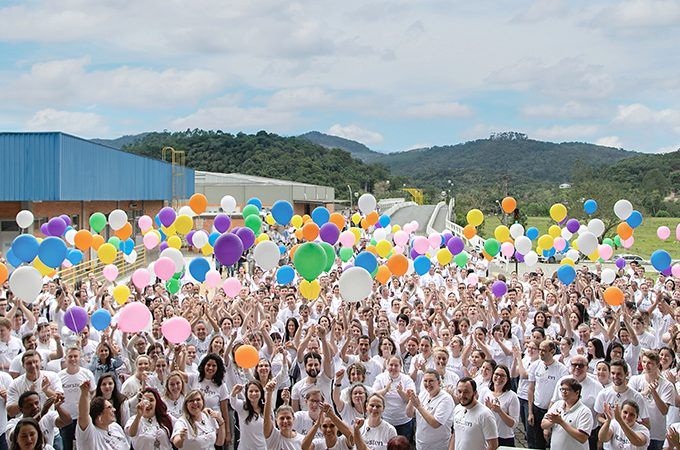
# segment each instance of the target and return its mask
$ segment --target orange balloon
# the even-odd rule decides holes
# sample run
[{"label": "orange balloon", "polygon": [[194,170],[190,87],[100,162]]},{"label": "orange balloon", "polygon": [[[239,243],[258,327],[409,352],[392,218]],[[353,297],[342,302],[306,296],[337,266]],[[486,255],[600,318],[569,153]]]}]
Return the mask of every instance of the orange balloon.
[{"label": "orange balloon", "polygon": [[207,199],[204,194],[196,193],[190,197],[189,204],[190,208],[197,214],[201,214],[206,210],[207,206]]},{"label": "orange balloon", "polygon": [[303,239],[303,233],[301,227],[300,229],[296,229],[294,233],[297,240],[299,241]]},{"label": "orange balloon", "polygon": [[329,221],[337,226],[339,230],[343,230],[345,226],[345,217],[338,213],[332,213],[330,216]]},{"label": "orange balloon", "polygon": [[237,348],[234,354],[235,360],[238,366],[244,369],[250,369],[256,367],[259,361],[259,355],[257,350],[253,346],[249,345],[242,345]]},{"label": "orange balloon", "polygon": [[400,254],[395,254],[387,260],[387,265],[392,274],[398,277],[405,275],[408,269],[408,259],[404,255]]},{"label": "orange balloon", "polygon": [[517,204],[516,200],[512,197],[505,197],[502,201],[501,205],[503,210],[506,214],[509,214],[516,210]]},{"label": "orange balloon", "polygon": [[482,253],[485,259],[489,261],[490,261],[494,258],[491,255],[486,252],[486,250],[482,249]]},{"label": "orange balloon", "polygon": [[620,237],[622,240],[626,240],[633,236],[633,230],[628,223],[624,222],[621,222],[617,227],[617,233]]},{"label": "orange balloon", "polygon": [[4,283],[8,278],[8,273],[9,275],[8,269],[4,263],[0,263],[0,284]]},{"label": "orange balloon", "polygon": [[319,227],[316,223],[312,222],[307,222],[302,228],[302,232],[303,238],[309,241],[313,241],[318,237],[319,233]]},{"label": "orange balloon", "polygon": [[300,246],[302,244],[296,244],[291,248],[289,252],[291,261],[294,257],[294,255],[296,251]]},{"label": "orange balloon", "polygon": [[313,220],[311,218],[308,214],[304,214],[306,215],[303,215],[302,220],[303,218],[303,223],[306,223]]},{"label": "orange balloon", "polygon": [[92,236],[91,248],[95,250],[95,251],[98,250],[101,245],[105,243],[105,242],[104,238],[100,235],[96,234]]},{"label": "orange balloon", "polygon": [[379,218],[379,216],[377,212],[375,211],[373,211],[366,216],[366,220],[369,225],[370,226],[374,225],[378,222]]},{"label": "orange balloon", "polygon": [[86,251],[92,246],[93,242],[93,237],[91,233],[87,230],[80,230],[75,233],[74,239],[74,243],[77,248],[82,251]]},{"label": "orange balloon", "polygon": [[382,265],[378,267],[377,275],[376,273],[375,279],[379,281],[383,285],[387,283],[391,277],[391,273],[387,265]]},{"label": "orange balloon", "polygon": [[365,230],[367,230],[370,225],[368,222],[369,221],[365,218],[362,218],[361,221],[361,227]]},{"label": "orange balloon", "polygon": [[366,247],[365,250],[375,255],[376,256],[378,256],[377,249],[375,246],[371,245],[370,245]]},{"label": "orange balloon", "polygon": [[475,227],[471,225],[466,225],[463,229],[463,233],[464,235],[468,240],[473,238],[477,233],[476,227]]},{"label": "orange balloon", "polygon": [[624,294],[622,290],[617,287],[612,287],[607,288],[604,292],[604,298],[607,303],[612,306],[618,306],[624,303]]},{"label": "orange balloon", "polygon": [[122,240],[126,240],[131,237],[133,231],[132,226],[128,221],[123,227],[118,230],[115,231],[115,236],[116,236]]}]

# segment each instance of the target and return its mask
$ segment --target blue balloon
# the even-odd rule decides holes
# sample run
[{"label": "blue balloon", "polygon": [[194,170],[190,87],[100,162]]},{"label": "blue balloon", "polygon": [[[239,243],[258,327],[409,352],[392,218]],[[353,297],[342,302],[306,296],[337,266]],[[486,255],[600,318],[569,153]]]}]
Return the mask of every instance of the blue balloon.
[{"label": "blue balloon", "polygon": [[13,250],[10,248],[6,254],[6,258],[9,263],[15,268],[18,268],[22,263],[22,261],[15,255]]},{"label": "blue balloon", "polygon": [[156,214],[154,218],[154,222],[155,222],[157,227],[161,227],[162,225],[158,214]]},{"label": "blue balloon", "polygon": [[354,266],[358,267],[362,267],[370,273],[377,269],[378,263],[376,257],[371,253],[367,251],[363,251],[355,257]]},{"label": "blue balloon", "polygon": [[219,232],[212,232],[209,236],[209,243],[213,248],[217,240],[221,235]]},{"label": "blue balloon", "polygon": [[380,216],[378,221],[383,228],[385,228],[389,225],[391,221],[390,217],[384,214]]},{"label": "blue balloon", "polygon": [[584,211],[588,214],[590,215],[596,212],[598,208],[598,205],[596,201],[592,199],[591,199],[584,201]]},{"label": "blue balloon", "polygon": [[279,268],[276,273],[276,279],[278,284],[282,285],[286,285],[292,283],[295,277],[295,273],[294,269],[290,266],[286,265]]},{"label": "blue balloon", "polygon": [[657,250],[651,254],[650,261],[652,265],[657,271],[662,272],[670,267],[672,261],[670,255],[667,251],[663,250]]},{"label": "blue balloon", "polygon": [[277,223],[284,226],[289,224],[294,214],[293,206],[287,201],[283,200],[279,200],[275,202],[271,209],[272,216]]},{"label": "blue balloon", "polygon": [[639,211],[635,210],[631,213],[631,214],[626,220],[626,221],[631,228],[636,228],[642,224],[643,219],[642,215]]},{"label": "blue balloon", "polygon": [[121,247],[123,247],[122,250],[126,255],[130,255],[134,249],[135,245],[135,244],[132,238],[128,238],[125,242],[121,241]]},{"label": "blue balloon", "polygon": [[80,250],[74,249],[69,249],[66,259],[74,265],[75,265],[81,262],[83,258],[83,254]]},{"label": "blue balloon", "polygon": [[159,232],[161,240],[161,242],[163,242],[167,240],[167,237],[165,233],[164,233],[159,227],[157,231]]},{"label": "blue balloon", "polygon": [[189,264],[189,272],[193,278],[197,281],[201,283],[205,281],[207,272],[210,270],[210,263],[206,259],[202,258],[197,258],[192,260]]},{"label": "blue balloon", "polygon": [[415,259],[413,263],[414,271],[419,275],[423,275],[428,272],[431,266],[431,262],[429,258],[424,255],[420,255]]},{"label": "blue balloon", "polygon": [[256,197],[252,197],[254,198],[250,198],[247,202],[247,204],[251,204],[257,207],[258,210],[262,210],[262,203],[260,199]]},{"label": "blue balloon", "polygon": [[543,250],[543,256],[548,258],[554,256],[556,252],[556,251],[553,246],[551,249],[547,250]]},{"label": "blue balloon", "polygon": [[562,283],[566,285],[571,284],[575,280],[576,276],[576,271],[571,265],[565,264],[560,267],[557,271],[558,278]]},{"label": "blue balloon", "polygon": [[48,267],[53,268],[59,267],[66,258],[68,250],[64,241],[57,237],[47,237],[39,244],[38,255],[39,259]]},{"label": "blue balloon", "polygon": [[321,206],[314,209],[311,214],[312,221],[319,226],[321,226],[329,221],[330,217],[330,213],[327,208]]},{"label": "blue balloon", "polygon": [[534,240],[538,238],[539,234],[539,230],[535,227],[531,227],[526,230],[525,234],[529,239]]},{"label": "blue balloon", "polygon": [[285,254],[286,250],[286,249],[285,245],[279,245],[279,250],[281,255]]},{"label": "blue balloon", "polygon": [[93,313],[90,319],[91,326],[98,331],[102,331],[106,329],[110,325],[111,321],[111,315],[107,310],[103,309],[99,309]]},{"label": "blue balloon", "polygon": [[12,249],[16,257],[23,262],[29,263],[34,260],[38,253],[40,245],[35,237],[29,234],[22,234],[15,238],[12,244]]}]

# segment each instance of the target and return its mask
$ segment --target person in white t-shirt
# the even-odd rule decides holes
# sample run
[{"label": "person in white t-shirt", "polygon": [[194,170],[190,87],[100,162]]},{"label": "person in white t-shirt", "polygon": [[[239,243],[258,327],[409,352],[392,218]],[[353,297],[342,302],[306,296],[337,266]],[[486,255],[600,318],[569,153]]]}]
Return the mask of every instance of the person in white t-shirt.
[{"label": "person in white t-shirt", "polygon": [[301,445],[304,438],[305,437],[293,430],[294,418],[294,410],[290,406],[284,405],[280,407],[276,410],[275,417],[277,429],[274,425],[272,418],[272,414],[273,394],[276,390],[276,380],[270,380],[265,387],[265,402],[263,414],[264,421],[263,426],[263,433],[267,444],[267,448],[272,449],[301,450]]},{"label": "person in white t-shirt", "polygon": [[[321,411],[318,418],[303,440],[301,446],[303,450],[351,450],[354,446],[354,441],[352,431],[334,412],[332,408],[327,402],[321,405]],[[319,439],[314,437],[319,429],[321,429],[323,437]],[[340,431],[341,437],[337,436]]]},{"label": "person in white t-shirt", "polygon": [[33,417],[20,419],[16,425],[16,432],[13,437],[9,442],[10,448],[27,449],[53,450],[52,446],[45,443],[44,435],[38,422]]},{"label": "person in white t-shirt", "polygon": [[605,450],[645,450],[649,444],[650,440],[650,432],[646,427],[636,422],[639,415],[639,407],[634,401],[626,400],[620,405],[615,405],[613,411],[609,404],[605,404],[604,409],[604,414],[606,418],[600,429],[598,437]]},{"label": "person in white t-shirt", "polygon": [[407,415],[416,418],[416,432],[415,437],[417,449],[446,450],[450,441],[451,411],[454,407],[453,398],[441,388],[441,376],[435,369],[427,369],[423,375],[423,389],[418,396],[413,389],[408,391],[409,402],[406,408]]},{"label": "person in white t-shirt", "polygon": [[359,450],[364,450],[367,448],[371,450],[386,450],[389,440],[398,435],[395,428],[381,417],[385,409],[385,400],[382,395],[375,393],[368,397],[366,409],[368,414],[366,419],[357,419],[354,425],[354,440],[356,445]]},{"label": "person in white t-shirt", "polygon": [[499,435],[499,445],[511,447],[515,447],[515,435],[514,428],[518,421],[520,416],[520,403],[517,394],[511,390],[511,384],[510,371],[507,366],[501,364],[494,369],[491,382],[483,397],[479,397],[481,402],[494,413]]},{"label": "person in white t-shirt", "polygon": [[560,384],[560,391],[562,395],[562,399],[551,406],[541,422],[541,429],[546,430],[551,430],[552,434],[550,448],[565,450],[589,450],[588,440],[593,424],[593,418],[590,409],[580,401],[581,393],[581,384],[573,378],[566,378]]},{"label": "person in white t-shirt", "polygon": [[91,386],[95,386],[94,376],[90,370],[80,367],[81,349],[77,347],[70,347],[66,353],[66,368],[58,373],[64,393],[64,408],[70,415],[72,419],[70,423],[60,429],[60,433],[63,441],[64,450],[72,450],[74,441],[78,414],[78,404],[80,396],[80,386],[85,381],[90,381]]},{"label": "person in white t-shirt", "polygon": [[63,394],[61,382],[57,374],[53,372],[41,370],[41,358],[38,352],[34,350],[28,350],[22,356],[22,363],[24,367],[25,373],[14,379],[9,387],[7,397],[7,411],[10,416],[14,416],[19,412],[18,399],[22,393],[29,390],[37,392],[40,396],[41,404],[44,404],[48,397],[53,397],[58,393]]},{"label": "person in white t-shirt", "polygon": [[129,442],[122,427],[116,422],[115,409],[111,403],[102,397],[96,397],[90,401],[90,393],[92,389],[89,381],[85,381],[81,386],[80,396],[78,406],[78,421],[76,429],[76,449],[81,450],[121,450],[129,447]]},{"label": "person in white t-shirt", "polygon": [[452,438],[454,442],[453,449],[458,450],[467,450],[476,449],[495,450],[498,446],[498,429],[492,411],[477,401],[477,387],[475,382],[472,378],[466,377],[459,381],[457,388],[457,396],[459,403],[453,410],[453,424],[454,432]]},{"label": "person in white t-shirt", "polygon": [[183,416],[174,424],[171,438],[173,445],[184,450],[213,450],[215,446],[221,447],[224,443],[226,434],[225,427],[225,422],[218,411],[206,408],[202,392],[198,390],[194,390],[187,394],[183,409]]}]

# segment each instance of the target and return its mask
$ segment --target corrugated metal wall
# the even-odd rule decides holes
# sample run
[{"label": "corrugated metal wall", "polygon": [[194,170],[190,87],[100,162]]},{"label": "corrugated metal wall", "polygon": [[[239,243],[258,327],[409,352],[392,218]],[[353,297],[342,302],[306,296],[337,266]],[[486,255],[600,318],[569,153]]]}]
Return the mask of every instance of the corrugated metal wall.
[{"label": "corrugated metal wall", "polygon": [[58,200],[59,171],[58,156],[58,145],[59,135],[55,133],[0,133],[0,201],[13,201]]}]

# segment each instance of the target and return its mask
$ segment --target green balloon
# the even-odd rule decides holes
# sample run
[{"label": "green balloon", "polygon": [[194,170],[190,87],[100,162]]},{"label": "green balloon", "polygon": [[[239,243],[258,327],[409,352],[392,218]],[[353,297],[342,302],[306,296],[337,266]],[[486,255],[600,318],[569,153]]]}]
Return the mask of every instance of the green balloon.
[{"label": "green balloon", "polygon": [[461,252],[454,257],[454,262],[461,268],[465,267],[467,263],[468,259],[468,257],[467,253],[463,252]]},{"label": "green balloon", "polygon": [[614,246],[614,241],[610,238],[605,238],[602,243],[608,245],[612,247]]},{"label": "green balloon", "polygon": [[621,241],[619,236],[617,234],[614,239],[614,243],[616,246],[617,247],[621,247]]},{"label": "green balloon", "polygon": [[242,215],[244,219],[252,215],[256,215],[259,216],[259,211],[257,207],[255,205],[249,204],[244,207],[242,211]]},{"label": "green balloon", "polygon": [[[260,235],[262,225],[262,221],[259,215],[250,215],[246,217],[244,222],[246,227],[251,229],[254,233],[256,237]],[[248,206],[253,206],[252,204]]]},{"label": "green balloon", "polygon": [[113,237],[109,238],[108,243],[112,244],[116,249],[116,250],[120,249],[121,240],[117,237],[115,236],[111,236]]},{"label": "green balloon", "polygon": [[370,246],[371,245],[375,246],[377,243],[377,242],[373,237],[370,242]]},{"label": "green balloon", "polygon": [[303,244],[295,251],[293,261],[296,270],[304,279],[311,282],[317,278],[323,271],[326,265],[326,253],[322,246],[315,243],[309,242]]},{"label": "green balloon", "polygon": [[372,273],[371,274],[372,279],[373,277],[374,279],[376,275],[377,275],[379,266],[376,266],[376,267]]},{"label": "green balloon", "polygon": [[343,247],[339,249],[339,254],[342,261],[345,262],[349,261],[352,257],[353,256],[353,252],[351,248]]},{"label": "green balloon", "polygon": [[492,257],[498,254],[500,250],[500,244],[496,239],[492,238],[491,239],[487,239],[484,244],[484,248],[487,253]]},{"label": "green balloon", "polygon": [[178,280],[183,276],[183,272],[178,272],[173,275],[173,279]]},{"label": "green balloon", "polygon": [[170,278],[166,283],[166,288],[168,292],[172,294],[176,294],[179,290],[180,289],[180,285],[178,280],[174,278]]},{"label": "green balloon", "polygon": [[92,230],[96,233],[98,233],[103,230],[106,225],[107,220],[104,214],[100,212],[96,212],[90,216],[89,223]]},{"label": "green balloon", "polygon": [[319,244],[324,249],[326,257],[326,263],[324,269],[325,272],[329,272],[333,266],[336,256],[335,250],[331,244],[323,242]]}]

